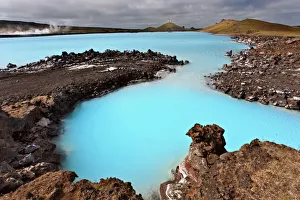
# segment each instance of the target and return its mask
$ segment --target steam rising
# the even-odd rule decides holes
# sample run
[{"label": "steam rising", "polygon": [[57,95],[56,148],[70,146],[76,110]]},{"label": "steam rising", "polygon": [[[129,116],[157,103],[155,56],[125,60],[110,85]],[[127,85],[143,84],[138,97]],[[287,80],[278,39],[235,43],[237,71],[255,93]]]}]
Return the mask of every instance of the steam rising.
[{"label": "steam rising", "polygon": [[63,27],[51,24],[48,28],[38,28],[28,27],[16,26],[12,26],[4,28],[0,28],[0,35],[38,35],[60,33],[68,31],[70,29],[67,27]]}]

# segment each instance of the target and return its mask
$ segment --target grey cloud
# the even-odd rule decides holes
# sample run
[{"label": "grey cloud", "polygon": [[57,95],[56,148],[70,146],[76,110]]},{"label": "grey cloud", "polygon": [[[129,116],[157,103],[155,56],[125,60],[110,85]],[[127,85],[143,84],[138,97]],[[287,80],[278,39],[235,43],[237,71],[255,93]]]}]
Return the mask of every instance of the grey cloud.
[{"label": "grey cloud", "polygon": [[281,23],[286,23],[292,25],[300,25],[300,6],[297,0],[184,0],[186,1],[178,0],[117,0],[101,1],[89,0],[16,0],[0,0],[0,15],[1,19],[32,21],[71,25],[94,26],[116,27],[135,28],[143,28],[147,26],[157,26],[165,22],[170,18],[176,23],[186,26],[203,27],[214,23],[224,18],[244,19],[245,18],[254,18]]}]

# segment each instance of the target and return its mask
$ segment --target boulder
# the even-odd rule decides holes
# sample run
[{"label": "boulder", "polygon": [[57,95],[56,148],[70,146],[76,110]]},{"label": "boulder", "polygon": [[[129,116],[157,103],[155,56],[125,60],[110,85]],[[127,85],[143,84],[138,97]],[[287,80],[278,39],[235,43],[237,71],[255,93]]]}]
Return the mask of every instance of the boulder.
[{"label": "boulder", "polygon": [[20,151],[19,152],[19,153],[24,154],[29,154],[34,152],[40,148],[40,146],[35,144],[30,144],[32,145],[28,145]]},{"label": "boulder", "polygon": [[268,105],[269,104],[269,100],[264,96],[262,97],[258,99],[260,100],[258,100],[261,104]]},{"label": "boulder", "polygon": [[41,139],[42,138],[37,138],[34,142],[35,145],[41,147],[37,149],[39,150],[38,151],[42,150],[48,152],[53,152],[55,150],[56,146],[56,145],[47,140]]},{"label": "boulder", "polygon": [[251,102],[258,101],[259,100],[257,96],[253,95],[250,95],[246,97],[246,100]]},{"label": "boulder", "polygon": [[292,38],[288,40],[287,39],[286,44],[292,44],[300,40],[299,38]]},{"label": "boulder", "polygon": [[17,66],[17,65],[10,63],[7,65],[8,70],[9,69],[16,68]]},{"label": "boulder", "polygon": [[24,121],[25,128],[29,129],[33,127],[37,121],[39,121],[42,117],[42,113],[39,107],[35,107],[34,109],[30,110],[27,114],[22,120],[23,121]]},{"label": "boulder", "polygon": [[65,51],[62,52],[62,57],[67,57],[68,55],[69,54]]},{"label": "boulder", "polygon": [[19,172],[19,174],[22,178],[24,180],[34,180],[32,179],[36,178],[36,174],[33,172],[29,170],[27,169],[29,168],[23,168],[25,169],[21,169],[23,170]]},{"label": "boulder", "polygon": [[40,119],[37,123],[38,126],[44,127],[48,127],[48,125],[52,122],[47,118],[44,117]]},{"label": "boulder", "polygon": [[24,168],[28,171],[30,171],[36,174],[36,176],[40,176],[48,172],[53,172],[58,170],[58,166],[54,164],[50,163],[42,162],[40,163],[39,163],[33,166],[31,166],[27,168]]},{"label": "boulder", "polygon": [[184,63],[184,65],[191,63],[187,60],[185,60]]},{"label": "boulder", "polygon": [[206,154],[211,154],[209,153],[220,155],[226,152],[225,146],[226,144],[225,140],[223,136],[224,132],[224,129],[217,125],[213,124],[214,125],[209,125],[203,126],[199,124],[196,124],[185,134],[191,137],[193,141],[192,145],[196,143],[201,144],[200,147],[203,149],[200,149],[206,152]]},{"label": "boulder", "polygon": [[16,179],[12,177],[10,177],[6,179],[0,177],[0,194],[3,194],[8,193],[15,190],[23,184],[24,183],[20,180]]},{"label": "boulder", "polygon": [[14,173],[15,171],[15,169],[9,165],[6,161],[3,161],[0,165],[0,174],[10,173]]},{"label": "boulder", "polygon": [[227,56],[231,57],[233,55],[233,51],[231,50],[227,52],[226,51],[225,56]]},{"label": "boulder", "polygon": [[222,68],[223,70],[228,71],[233,70],[231,69],[236,69],[236,67],[232,67],[232,65],[224,64]]},{"label": "boulder", "polygon": [[19,161],[19,165],[22,166],[26,166],[34,162],[34,158],[32,154],[31,153],[25,156],[25,157],[20,160]]},{"label": "boulder", "polygon": [[288,107],[289,109],[298,110],[300,110],[300,99],[296,98],[289,98],[287,99]]}]

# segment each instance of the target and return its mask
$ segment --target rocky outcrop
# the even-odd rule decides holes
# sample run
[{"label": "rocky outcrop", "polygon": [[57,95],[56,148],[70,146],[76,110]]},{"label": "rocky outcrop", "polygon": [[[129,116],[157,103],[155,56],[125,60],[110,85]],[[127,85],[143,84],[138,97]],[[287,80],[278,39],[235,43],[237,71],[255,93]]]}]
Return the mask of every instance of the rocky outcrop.
[{"label": "rocky outcrop", "polygon": [[251,102],[256,101],[266,105],[270,104],[276,106],[287,108],[287,109],[300,110],[300,42],[300,38],[284,37],[240,36],[232,38],[236,40],[236,41],[248,44],[250,49],[241,51],[240,53],[231,55],[232,63],[229,65],[224,64],[223,68],[224,72],[217,73],[210,76],[210,83],[217,89],[235,98],[244,99]]},{"label": "rocky outcrop", "polygon": [[16,68],[17,66],[17,65],[10,63],[7,65],[7,69]]},{"label": "rocky outcrop", "polygon": [[147,52],[131,51],[126,51],[122,52],[118,51],[108,50],[102,53],[92,50],[77,54],[64,52],[60,55],[48,57],[43,60],[12,69],[8,69],[0,71],[0,141],[1,148],[0,155],[0,165],[6,170],[0,170],[0,195],[13,191],[21,185],[27,183],[44,174],[51,171],[58,171],[61,160],[61,155],[56,152],[56,145],[52,143],[52,139],[60,134],[60,127],[61,119],[67,114],[72,111],[76,103],[88,99],[102,96],[110,92],[125,86],[135,83],[160,79],[157,73],[161,71],[168,72],[176,72],[176,67],[188,63],[188,61],[181,61],[177,60],[176,56],[170,56],[148,50]]},{"label": "rocky outcrop", "polygon": [[[164,55],[158,52],[154,52],[149,49],[146,53],[134,50],[121,52],[116,50],[106,50],[105,52],[101,53],[92,49],[78,54],[71,52],[69,53],[64,51],[61,55],[56,55],[31,63],[21,66],[16,69],[11,70],[9,69],[18,67],[14,64],[8,63],[7,68],[1,71],[22,72],[26,72],[39,71],[47,69],[51,69],[52,70],[60,68],[78,69],[87,68],[91,68],[96,67],[104,69],[110,68],[121,60],[125,61],[127,58],[129,62],[130,61],[145,62],[145,61],[157,63],[167,65],[184,65],[186,61],[178,61],[176,56],[172,56]],[[110,67],[106,66],[110,64]]]},{"label": "rocky outcrop", "polygon": [[[25,183],[29,182],[42,175],[48,172],[55,171],[59,170],[58,169],[57,165],[50,163],[46,163],[44,162],[24,168],[19,169],[15,169],[6,162],[4,160],[0,165],[0,174],[1,174],[0,178],[1,182],[0,187],[0,192],[4,194],[13,191]],[[34,162],[34,159],[27,163],[30,164]]]},{"label": "rocky outcrop", "polygon": [[269,142],[261,142],[257,139],[248,144],[242,146],[240,150],[235,152],[226,152],[225,147],[225,141],[223,136],[224,130],[220,127],[216,125],[212,125],[202,126],[197,124],[186,133],[193,139],[188,155],[183,162],[179,165],[174,173],[173,179],[161,185],[161,195],[162,199],[178,200],[185,199],[201,199],[205,200],[232,199],[300,199],[300,176],[300,152],[294,149],[281,145]]},{"label": "rocky outcrop", "polygon": [[74,183],[73,182],[77,176],[74,172],[66,171],[59,171],[55,172],[51,172],[47,173],[31,182],[26,184],[22,186],[14,192],[3,196],[1,199],[6,200],[22,200],[29,199],[60,200],[71,200],[97,199],[102,200],[102,199],[113,200],[117,199],[128,200],[140,200],[142,199],[141,195],[137,195],[135,191],[132,187],[130,183],[126,183],[118,179],[114,178],[105,179],[101,179],[99,183],[93,183],[86,180],[82,180],[78,182]]}]

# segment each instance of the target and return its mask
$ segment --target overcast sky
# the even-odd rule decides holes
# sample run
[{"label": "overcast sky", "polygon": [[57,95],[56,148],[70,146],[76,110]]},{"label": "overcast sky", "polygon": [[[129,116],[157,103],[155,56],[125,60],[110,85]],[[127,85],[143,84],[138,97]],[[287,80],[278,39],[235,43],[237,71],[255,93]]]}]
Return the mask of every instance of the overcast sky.
[{"label": "overcast sky", "polygon": [[142,28],[149,26],[157,26],[167,22],[169,18],[175,23],[189,27],[203,27],[217,22],[224,18],[227,19],[237,19],[252,18],[293,25],[300,25],[300,0],[0,0],[0,19],[17,20],[43,22],[66,25],[100,26],[105,27]]}]

